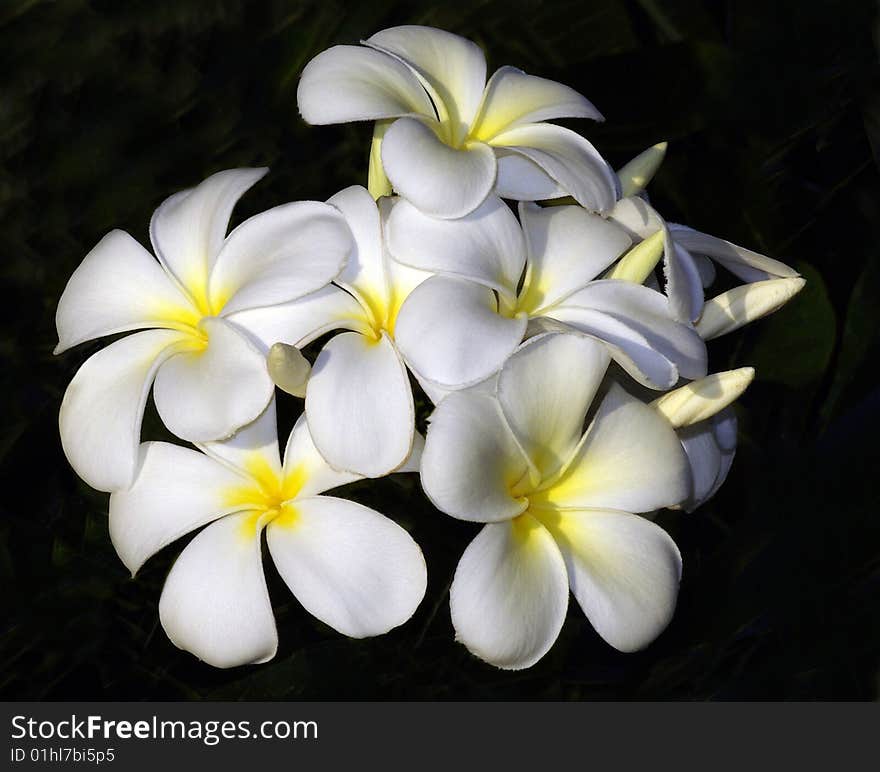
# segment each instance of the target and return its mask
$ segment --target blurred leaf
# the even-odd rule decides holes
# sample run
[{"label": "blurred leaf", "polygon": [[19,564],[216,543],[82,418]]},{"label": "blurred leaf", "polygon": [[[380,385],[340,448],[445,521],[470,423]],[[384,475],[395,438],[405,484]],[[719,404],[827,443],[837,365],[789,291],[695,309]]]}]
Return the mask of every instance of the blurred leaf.
[{"label": "blurred leaf", "polygon": [[799,263],[795,265],[806,280],[806,285],[799,295],[767,319],[754,323],[764,327],[750,352],[744,355],[744,361],[755,367],[760,379],[779,383],[796,388],[816,382],[822,377],[829,364],[834,349],[836,337],[836,318],[823,277],[809,264]]},{"label": "blurred leaf", "polygon": [[869,260],[856,281],[848,302],[838,357],[829,394],[822,409],[822,418],[827,421],[831,417],[844,390],[855,376],[877,339],[880,328],[880,305],[876,301],[877,294],[880,289],[880,260]]}]

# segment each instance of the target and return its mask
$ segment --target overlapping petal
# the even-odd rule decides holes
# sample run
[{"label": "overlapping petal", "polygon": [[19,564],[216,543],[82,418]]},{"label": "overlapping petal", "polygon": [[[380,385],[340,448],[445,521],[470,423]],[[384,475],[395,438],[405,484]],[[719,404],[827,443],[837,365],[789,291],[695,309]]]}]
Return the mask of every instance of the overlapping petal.
[{"label": "overlapping petal", "polygon": [[81,478],[97,490],[110,491],[129,487],[133,481],[137,465],[141,423],[148,394],[158,368],[185,345],[185,336],[178,332],[166,330],[148,330],[120,339],[94,354],[81,366],[66,390],[59,413],[59,426],[62,446],[70,464]]},{"label": "overlapping petal", "polygon": [[283,473],[285,477],[294,476],[303,481],[297,495],[304,497],[313,496],[363,478],[355,473],[333,469],[316,448],[310,432],[305,414],[299,417],[289,436],[283,459]]},{"label": "overlapping petal", "polygon": [[524,313],[511,318],[499,315],[495,294],[487,287],[465,280],[435,275],[419,285],[409,296],[401,309],[396,325],[395,340],[411,368],[422,376],[442,386],[459,387],[470,385],[486,378],[496,371],[522,341],[528,321]]},{"label": "overlapping petal", "polygon": [[486,83],[486,62],[482,50],[472,41],[444,30],[424,26],[404,25],[380,31],[365,41],[366,45],[379,49],[399,58],[413,69],[434,99],[442,120],[447,119],[453,128],[455,140],[462,139],[478,110]]},{"label": "overlapping petal", "polygon": [[514,67],[505,66],[498,69],[492,76],[486,86],[479,112],[471,128],[471,136],[482,141],[489,141],[503,131],[519,125],[569,117],[586,118],[599,121],[604,120],[600,112],[584,97],[573,89],[560,83],[528,74]]},{"label": "overlapping petal", "polygon": [[582,436],[585,417],[607,369],[609,358],[604,346],[580,335],[548,334],[530,339],[508,359],[498,376],[497,397],[506,420],[517,440],[543,478],[549,478],[569,460]]},{"label": "overlapping petal", "polygon": [[267,540],[270,552],[280,574],[296,598],[311,614],[343,634],[356,638],[382,634],[408,620],[423,598],[426,587],[426,566],[421,551],[406,531],[389,519],[371,509],[351,501],[325,496],[297,499],[291,506],[293,510],[291,519],[275,520],[267,527]]},{"label": "overlapping petal", "polygon": [[355,121],[376,120],[414,114],[434,117],[434,109],[428,96],[418,79],[405,64],[381,52],[364,47],[340,45],[331,48],[319,54],[307,64],[301,76],[297,92],[297,103],[303,118],[310,124],[330,124]]},{"label": "overlapping petal", "polygon": [[444,398],[432,415],[422,456],[421,479],[424,491],[438,509],[460,519],[481,522],[489,522],[509,519],[523,512],[528,503],[517,494],[516,485],[530,474],[528,461],[505,420],[497,401],[487,394],[454,392]]},{"label": "overlapping petal", "polygon": [[408,118],[400,118],[389,127],[382,141],[381,156],[386,173],[396,191],[424,212],[435,217],[455,219],[468,214],[487,198],[495,183],[496,162],[493,150],[483,143],[473,142],[458,148],[446,144],[437,134],[441,127]]},{"label": "overlapping petal", "polygon": [[[672,315],[668,299],[661,294],[647,287],[630,282],[613,280],[600,280],[590,284],[564,300],[562,306],[577,308],[589,308],[613,316],[622,321],[647,339],[652,349],[674,364],[680,376],[689,379],[701,378],[706,374],[707,356],[705,343],[692,325],[679,322]],[[555,317],[555,309],[551,309],[548,313]]]},{"label": "overlapping petal", "polygon": [[225,238],[231,213],[237,201],[245,192],[268,172],[267,168],[224,170],[210,176],[194,188],[177,193],[165,200],[155,212],[150,223],[150,237],[156,254],[160,261],[190,294],[197,303],[204,303],[208,277]]},{"label": "overlapping petal", "polygon": [[502,148],[519,153],[538,165],[580,204],[591,211],[603,213],[611,211],[616,202],[618,181],[613,171],[592,144],[580,135],[564,127],[543,123],[516,125],[491,139],[491,147]]},{"label": "overlapping petal", "polygon": [[722,239],[705,234],[686,226],[670,223],[669,227],[672,238],[685,249],[697,255],[705,255],[720,263],[729,271],[743,280],[749,282],[764,280],[774,278],[791,278],[799,276],[798,272],[786,264]]},{"label": "overlapping petal", "polygon": [[351,233],[340,213],[333,207],[323,203],[306,201],[284,204],[250,218],[230,233],[217,258],[210,277],[210,296],[212,307],[226,315],[249,308],[262,307],[294,300],[317,290],[326,285],[341,272],[352,248]]},{"label": "overlapping petal", "polygon": [[251,422],[264,410],[273,393],[274,386],[268,373],[264,354],[231,325],[221,318],[209,317],[200,322],[208,341],[203,349],[185,351],[166,361],[157,374],[154,391],[156,407],[165,425],[178,437],[195,442],[204,442],[228,437],[240,427]]},{"label": "overlapping petal", "polygon": [[56,354],[85,341],[111,334],[148,327],[168,327],[169,316],[176,315],[183,322],[197,320],[198,316],[189,299],[148,252],[128,234],[115,229],[105,236],[86,256],[71,276],[58,304],[56,322],[59,339]]},{"label": "overlapping petal", "polygon": [[520,305],[537,313],[563,300],[595,278],[628,249],[632,242],[624,229],[605,219],[576,206],[540,207],[534,204],[520,204],[519,210],[528,251],[528,271],[521,295]]},{"label": "overlapping petal", "polygon": [[457,639],[478,657],[500,668],[515,670],[529,667],[545,655],[557,638],[566,616],[569,589],[564,560],[550,533],[528,513],[511,522],[487,524],[466,549],[458,565],[450,591],[450,608]]},{"label": "overlapping petal", "polygon": [[519,201],[537,201],[560,198],[569,194],[536,163],[515,152],[497,148],[496,152],[497,172],[495,193],[501,198]]},{"label": "overlapping petal", "polygon": [[663,631],[671,619],[675,608],[681,574],[681,556],[674,542],[663,529],[646,519],[625,512],[594,510],[539,513],[538,518],[553,537],[565,561],[570,588],[589,621],[604,640],[620,651],[631,652],[644,648]]},{"label": "overlapping petal", "polygon": [[585,509],[615,509],[630,512],[648,512],[658,508],[680,504],[688,495],[690,481],[688,463],[679,441],[669,423],[652,408],[629,395],[615,384],[607,394],[573,458],[557,481],[529,498],[531,502],[543,508]]},{"label": "overlapping petal", "polygon": [[502,293],[513,299],[525,265],[525,246],[522,231],[513,213],[499,198],[490,195],[476,210],[458,220],[443,220],[430,217],[405,200],[399,201],[392,210],[386,226],[388,249],[395,260],[423,270],[447,274],[472,280]]},{"label": "overlapping petal", "polygon": [[347,329],[369,334],[370,330],[369,321],[361,304],[349,293],[336,286],[328,285],[295,301],[263,308],[248,309],[224,317],[225,321],[238,328],[256,344],[266,351],[276,342],[285,342],[301,347],[324,334],[335,329]]},{"label": "overlapping petal", "polygon": [[226,514],[240,510],[241,506],[223,493],[242,485],[244,479],[240,474],[203,453],[164,442],[148,442],[140,445],[138,475],[131,488],[113,493],[110,498],[109,530],[112,543],[123,563],[134,575],[147,559],[182,536]]},{"label": "overlapping petal", "polygon": [[372,477],[385,475],[403,464],[411,451],[414,428],[414,410],[412,393],[405,367],[392,340],[385,334],[377,341],[357,333],[347,332],[338,335],[326,344],[316,360],[306,392],[306,412],[313,440],[323,456],[336,468]]},{"label": "overlapping petal", "polygon": [[221,669],[273,659],[277,649],[277,633],[262,567],[260,532],[254,521],[254,513],[246,512],[224,517],[205,528],[187,545],[174,564],[165,582],[159,604],[159,614],[162,625],[171,642],[211,665]]}]

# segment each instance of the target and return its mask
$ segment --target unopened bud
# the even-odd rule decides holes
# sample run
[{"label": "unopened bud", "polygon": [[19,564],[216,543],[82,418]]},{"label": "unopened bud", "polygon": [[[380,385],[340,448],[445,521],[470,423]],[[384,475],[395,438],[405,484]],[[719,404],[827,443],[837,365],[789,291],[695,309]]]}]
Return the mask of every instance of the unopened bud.
[{"label": "unopened bud", "polygon": [[622,167],[617,173],[620,180],[623,198],[635,195],[642,191],[649,183],[662,163],[667,149],[667,142],[661,142],[645,150]]},{"label": "unopened bud", "polygon": [[777,310],[800,291],[805,284],[805,279],[798,277],[760,281],[740,286],[719,295],[705,303],[701,316],[696,326],[696,330],[704,340],[710,340],[733,331],[748,323],[758,319]]},{"label": "unopened bud", "polygon": [[756,371],[751,366],[713,374],[669,392],[651,403],[653,407],[666,417],[675,428],[680,428],[694,424],[707,419],[721,411],[739,397],[753,380]]},{"label": "unopened bud", "polygon": [[272,346],[267,356],[268,371],[273,382],[283,391],[298,397],[304,397],[311,369],[310,364],[296,347],[280,342]]},{"label": "unopened bud", "polygon": [[640,242],[627,252],[611,270],[606,274],[605,278],[625,280],[641,284],[647,279],[663,256],[665,243],[665,231],[661,229]]}]

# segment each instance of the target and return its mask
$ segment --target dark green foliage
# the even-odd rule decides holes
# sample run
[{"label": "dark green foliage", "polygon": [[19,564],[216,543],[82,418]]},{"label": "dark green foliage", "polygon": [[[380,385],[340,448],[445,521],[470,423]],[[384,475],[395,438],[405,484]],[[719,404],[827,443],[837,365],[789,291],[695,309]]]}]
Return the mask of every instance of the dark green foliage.
[{"label": "dark green foliage", "polygon": [[[0,450],[0,579],[3,589],[0,685],[6,698],[239,699],[279,698],[866,699],[877,696],[880,651],[880,520],[875,476],[880,468],[880,392],[876,377],[880,240],[880,103],[873,3],[866,0],[759,1],[637,0],[484,0],[475,3],[140,0],[6,1],[0,5],[0,345],[4,416]],[[281,639],[277,660],[265,666],[217,672],[171,646],[157,622],[157,602],[164,577],[181,544],[170,547],[132,581],[112,550],[106,530],[106,496],[89,491],[67,467],[57,439],[57,409],[66,384],[96,343],[53,358],[55,305],[70,273],[103,234],[119,226],[147,244],[148,218],[162,198],[225,167],[269,164],[273,173],[244,198],[235,219],[285,201],[327,196],[366,177],[369,126],[306,127],[296,114],[298,72],[311,56],[335,42],[352,42],[388,25],[431,23],[475,38],[489,53],[490,67],[506,63],[571,84],[592,99],[609,120],[601,126],[577,124],[616,165],[659,140],[670,139],[669,155],[652,188],[653,202],[669,217],[800,266],[810,285],[778,315],[712,344],[712,370],[756,363],[758,379],[741,402],[741,448],[729,481],[715,500],[692,516],[666,512],[662,520],[681,546],[685,567],[678,612],[669,630],[645,652],[625,657],[604,645],[574,605],[558,644],[537,667],[511,674],[480,664],[453,640],[446,594],[457,559],[477,527],[442,516],[427,504],[413,475],[351,485],[344,494],[382,510],[407,527],[426,552],[430,577],[427,597],[412,621],[382,639],[351,642],[316,622],[298,606],[266,561]],[[291,398],[281,404],[284,435],[301,405]],[[144,437],[164,437],[155,415],[147,415]]]}]

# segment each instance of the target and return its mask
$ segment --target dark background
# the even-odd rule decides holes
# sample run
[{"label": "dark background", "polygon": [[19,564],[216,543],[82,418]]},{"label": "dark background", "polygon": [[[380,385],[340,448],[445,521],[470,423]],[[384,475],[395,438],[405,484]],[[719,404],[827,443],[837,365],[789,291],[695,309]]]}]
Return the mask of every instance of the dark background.
[{"label": "dark background", "polygon": [[[375,698],[734,699],[873,699],[877,696],[880,650],[880,522],[875,478],[880,470],[880,389],[877,385],[880,261],[880,108],[874,3],[853,1],[495,0],[468,3],[320,2],[5,0],[0,5],[0,342],[2,394],[0,502],[0,681],[3,697],[25,699]],[[759,376],[742,401],[740,449],[731,476],[716,499],[693,515],[668,513],[661,519],[683,550],[684,576],[677,614],[668,630],[644,653],[620,655],[599,640],[574,602],[559,642],[536,668],[511,674],[481,664],[453,641],[446,591],[458,558],[478,527],[442,516],[428,505],[413,474],[349,486],[348,494],[387,513],[406,526],[423,548],[429,565],[429,592],[413,620],[384,638],[348,641],[303,612],[266,561],[280,635],[278,658],[265,665],[219,672],[172,647],[157,622],[160,585],[182,543],[165,550],[132,581],[109,545],[105,495],[89,490],[68,468],[57,440],[57,411],[64,388],[80,363],[103,343],[86,344],[55,359],[54,310],[67,279],[89,249],[112,227],[124,228],[146,245],[149,216],[163,198],[222,168],[269,164],[273,171],[237,208],[233,221],[291,199],[321,199],[365,178],[370,126],[306,127],[297,115],[295,93],[300,69],[317,51],[401,23],[427,23],[472,37],[488,52],[490,70],[507,63],[566,83],[585,93],[609,119],[605,125],[576,124],[616,166],[658,140],[670,140],[668,158],[651,189],[654,203],[666,216],[795,264],[808,279],[807,289],[781,313],[710,345],[711,370],[754,364]],[[302,404],[292,399],[282,403],[282,437]],[[143,436],[164,436],[149,410]]]}]

